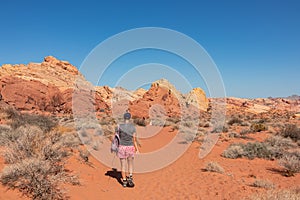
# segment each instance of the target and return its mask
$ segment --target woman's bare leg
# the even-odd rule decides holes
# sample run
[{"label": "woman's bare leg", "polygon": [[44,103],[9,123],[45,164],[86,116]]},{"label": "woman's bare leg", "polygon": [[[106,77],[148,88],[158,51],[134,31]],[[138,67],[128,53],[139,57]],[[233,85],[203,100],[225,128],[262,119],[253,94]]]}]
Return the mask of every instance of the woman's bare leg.
[{"label": "woman's bare leg", "polygon": [[126,179],[126,159],[125,158],[121,158],[120,161],[121,165],[121,169],[122,177],[123,180]]},{"label": "woman's bare leg", "polygon": [[128,171],[129,175],[132,175],[133,173],[133,162],[134,158],[132,157],[128,157],[127,160],[128,167]]}]

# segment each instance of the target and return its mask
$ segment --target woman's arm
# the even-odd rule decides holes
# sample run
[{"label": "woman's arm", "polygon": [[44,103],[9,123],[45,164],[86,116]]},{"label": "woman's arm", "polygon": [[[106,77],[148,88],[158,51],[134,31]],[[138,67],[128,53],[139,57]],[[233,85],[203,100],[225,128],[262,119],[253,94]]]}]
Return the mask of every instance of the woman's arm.
[{"label": "woman's arm", "polygon": [[136,152],[139,152],[138,146],[141,147],[141,146],[138,140],[137,134],[136,131],[133,135],[133,139],[134,145]]}]

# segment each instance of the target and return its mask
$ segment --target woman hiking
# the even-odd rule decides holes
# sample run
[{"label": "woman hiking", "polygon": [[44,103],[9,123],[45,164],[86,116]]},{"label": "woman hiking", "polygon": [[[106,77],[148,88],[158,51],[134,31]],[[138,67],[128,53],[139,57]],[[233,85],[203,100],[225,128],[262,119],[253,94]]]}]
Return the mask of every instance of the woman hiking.
[{"label": "woman hiking", "polygon": [[[121,165],[122,177],[122,181],[123,187],[128,187],[126,186],[132,187],[134,186],[133,179],[133,168],[134,154],[139,152],[138,147],[137,135],[135,126],[130,122],[131,116],[131,115],[128,111],[123,115],[125,124],[119,124],[117,130],[119,133],[120,140],[120,144],[118,150],[118,156],[120,160]],[[126,170],[127,167],[127,172]]]}]

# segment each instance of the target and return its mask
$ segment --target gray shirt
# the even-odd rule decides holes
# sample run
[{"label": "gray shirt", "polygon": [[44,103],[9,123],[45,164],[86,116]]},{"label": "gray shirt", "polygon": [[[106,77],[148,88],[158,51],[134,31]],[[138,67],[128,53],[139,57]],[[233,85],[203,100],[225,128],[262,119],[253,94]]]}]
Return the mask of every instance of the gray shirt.
[{"label": "gray shirt", "polygon": [[132,146],[134,145],[133,140],[133,135],[136,131],[136,129],[134,125],[130,123],[126,123],[128,124],[120,124],[119,127],[120,144],[120,145],[127,146]]}]

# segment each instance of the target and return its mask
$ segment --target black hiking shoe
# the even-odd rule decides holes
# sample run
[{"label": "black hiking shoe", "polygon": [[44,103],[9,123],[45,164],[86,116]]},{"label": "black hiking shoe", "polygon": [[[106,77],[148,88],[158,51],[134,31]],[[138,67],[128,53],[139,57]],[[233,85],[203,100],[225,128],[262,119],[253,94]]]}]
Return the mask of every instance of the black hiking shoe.
[{"label": "black hiking shoe", "polygon": [[135,185],[133,181],[132,175],[128,177],[127,178],[127,182],[128,182],[127,186],[130,187],[134,187]]},{"label": "black hiking shoe", "polygon": [[127,187],[128,181],[127,183],[127,179],[124,180],[123,178],[122,183],[123,187]]}]

